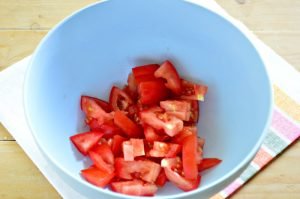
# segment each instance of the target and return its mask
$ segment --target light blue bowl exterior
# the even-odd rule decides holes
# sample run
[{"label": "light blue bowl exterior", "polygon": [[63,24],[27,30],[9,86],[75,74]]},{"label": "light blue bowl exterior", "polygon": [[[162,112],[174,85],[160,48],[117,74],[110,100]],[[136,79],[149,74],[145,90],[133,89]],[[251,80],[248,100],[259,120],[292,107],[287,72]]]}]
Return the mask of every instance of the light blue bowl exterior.
[{"label": "light blue bowl exterior", "polygon": [[169,184],[158,192],[155,198],[207,198],[220,190],[240,174],[247,165],[258,149],[261,143],[270,119],[272,97],[270,83],[264,66],[254,47],[242,33],[230,23],[218,15],[197,5],[180,0],[110,0],[90,6],[74,14],[62,22],[44,38],[35,53],[26,76],[25,89],[25,106],[27,119],[38,145],[56,171],[65,180],[75,189],[90,198],[123,198],[123,195],[94,187],[80,177],[79,171],[89,164],[74,148],[69,141],[69,137],[74,134],[85,130],[82,113],[79,106],[80,96],[84,94],[107,99],[109,91],[112,85],[123,85],[132,66],[151,63],[160,63],[167,59],[172,60],[183,77],[207,84],[209,89],[205,102],[201,102],[201,112],[198,134],[206,139],[205,152],[205,157],[217,157],[223,160],[221,165],[203,174],[201,186],[197,190],[185,193]]}]

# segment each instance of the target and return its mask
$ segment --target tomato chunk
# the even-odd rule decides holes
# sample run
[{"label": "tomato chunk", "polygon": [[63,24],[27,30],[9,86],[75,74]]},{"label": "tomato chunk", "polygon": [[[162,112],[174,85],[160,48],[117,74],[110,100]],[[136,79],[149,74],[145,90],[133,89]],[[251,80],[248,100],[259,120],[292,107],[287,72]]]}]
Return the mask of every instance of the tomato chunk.
[{"label": "tomato chunk", "polygon": [[195,180],[196,179],[198,174],[197,159],[196,160],[197,152],[197,147],[198,147],[197,143],[197,139],[196,135],[192,134],[192,135],[186,137],[183,142],[182,151],[183,168],[184,174],[187,179]]},{"label": "tomato chunk", "polygon": [[110,93],[109,101],[110,105],[114,111],[127,110],[130,105],[133,104],[133,101],[128,94],[119,88],[115,86],[113,86]]},{"label": "tomato chunk", "polygon": [[99,169],[94,167],[90,167],[90,168],[82,170],[81,173],[84,178],[89,182],[99,187],[104,187],[109,184],[112,179],[113,179],[114,175],[114,173],[108,173]]},{"label": "tomato chunk", "polygon": [[123,137],[119,135],[115,135],[113,138],[112,145],[112,151],[115,157],[121,156],[122,152],[122,144],[126,139]]},{"label": "tomato chunk", "polygon": [[164,81],[157,80],[153,80],[155,81],[147,81],[141,82],[138,86],[139,101],[143,104],[150,105],[156,104],[160,102],[158,101],[164,100],[167,96],[168,92],[163,82]]},{"label": "tomato chunk", "polygon": [[116,175],[121,178],[124,179],[130,180],[134,178],[139,178],[147,182],[155,182],[159,174],[161,169],[160,165],[154,162],[147,160],[126,161],[122,158],[117,158],[116,157],[115,162]]},{"label": "tomato chunk", "polygon": [[114,156],[110,146],[106,143],[102,143],[97,145],[88,152],[89,156],[92,160],[95,166],[101,170],[106,172],[111,173],[114,171]]},{"label": "tomato chunk", "polygon": [[157,64],[148,64],[150,65],[137,66],[132,69],[134,77],[137,83],[138,84],[144,81],[148,81],[155,80],[154,73],[159,67],[159,65]]},{"label": "tomato chunk", "polygon": [[184,126],[182,130],[182,131],[179,132],[176,136],[172,138],[172,141],[173,143],[182,144],[184,139],[188,136],[194,134],[196,135],[197,131],[197,130],[196,126]]},{"label": "tomato chunk", "polygon": [[165,173],[163,169],[160,171],[160,173],[155,182],[156,185],[162,187],[164,186],[167,181],[167,178]]},{"label": "tomato chunk", "polygon": [[114,182],[111,185],[112,190],[117,192],[129,195],[140,196],[152,196],[156,193],[158,188],[157,187],[155,184],[145,183],[143,181],[139,180],[131,180],[133,181]]},{"label": "tomato chunk", "polygon": [[222,160],[215,158],[204,158],[198,166],[198,171],[200,172],[211,168],[214,167],[222,162]]},{"label": "tomato chunk", "polygon": [[177,144],[161,142],[157,141],[154,141],[153,145],[153,149],[150,150],[149,155],[153,157],[168,157],[166,158],[176,157],[176,156],[180,151],[181,153],[181,146]]},{"label": "tomato chunk", "polygon": [[164,85],[168,88],[173,92],[178,95],[181,93],[181,82],[180,78],[176,69],[170,61],[166,61],[154,72],[155,77],[159,78],[163,78],[168,82]]},{"label": "tomato chunk", "polygon": [[86,102],[87,104],[89,100],[96,102],[96,104],[100,106],[105,112],[110,112],[111,110],[109,103],[103,100],[93,97],[89,96],[83,96],[85,95],[81,96],[81,102],[80,100],[81,110],[84,110],[86,106]]},{"label": "tomato chunk", "polygon": [[191,103],[187,101],[171,100],[167,100],[165,101],[160,101],[160,107],[162,107],[168,114],[173,115],[180,119],[184,121],[189,121],[191,116]]},{"label": "tomato chunk", "polygon": [[103,134],[104,133],[99,132],[95,132],[91,131],[93,132],[87,132],[74,135],[70,137],[70,139],[75,146],[83,155],[87,155],[87,152],[98,143],[101,138],[102,138]]},{"label": "tomato chunk", "polygon": [[204,101],[204,96],[206,95],[208,88],[207,86],[193,83],[183,79],[181,80],[182,86],[182,92],[180,97],[182,98],[180,99],[193,100],[197,100]]},{"label": "tomato chunk", "polygon": [[115,125],[116,125],[124,132],[130,137],[140,137],[142,136],[142,132],[140,128],[140,127],[127,117],[124,113],[120,111],[116,111],[115,113],[114,120]]},{"label": "tomato chunk", "polygon": [[122,143],[124,158],[127,161],[133,161],[135,156],[134,155],[134,149],[132,143],[129,141],[125,141]]}]

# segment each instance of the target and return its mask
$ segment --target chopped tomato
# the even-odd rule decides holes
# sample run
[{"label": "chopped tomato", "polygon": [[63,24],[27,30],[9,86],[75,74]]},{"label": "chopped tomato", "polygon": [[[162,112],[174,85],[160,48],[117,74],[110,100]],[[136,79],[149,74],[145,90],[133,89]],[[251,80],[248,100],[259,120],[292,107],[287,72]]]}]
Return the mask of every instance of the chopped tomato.
[{"label": "chopped tomato", "polygon": [[88,152],[89,156],[93,162],[95,166],[103,171],[110,173],[112,173],[114,170],[114,156],[110,146],[106,143],[101,143],[103,144],[99,144],[94,147]]},{"label": "chopped tomato", "polygon": [[139,115],[139,111],[140,107],[137,105],[131,105],[130,107],[129,105],[128,112],[128,117],[136,123],[140,123]]},{"label": "chopped tomato", "polygon": [[131,138],[130,141],[133,147],[133,151],[134,157],[141,156],[145,155],[144,147],[144,143],[143,139],[137,139]]},{"label": "chopped tomato", "polygon": [[128,76],[127,82],[128,84],[128,91],[130,95],[133,98],[131,99],[136,99],[137,95],[137,84],[133,74],[131,72]]},{"label": "chopped tomato", "polygon": [[178,157],[174,157],[176,158],[165,158],[161,160],[161,167],[165,168],[169,168],[173,170],[176,170],[181,172],[182,170],[182,162],[180,158]]},{"label": "chopped tomato", "polygon": [[87,155],[87,152],[98,143],[101,138],[102,138],[103,134],[104,133],[99,132],[95,132],[91,131],[92,132],[87,132],[74,135],[70,137],[70,139],[75,146],[83,155]]},{"label": "chopped tomato", "polygon": [[204,96],[206,95],[208,88],[207,86],[193,83],[182,79],[181,81],[182,87],[181,99],[192,100],[197,100],[204,101]]},{"label": "chopped tomato", "polygon": [[114,111],[118,111],[127,110],[130,105],[133,104],[133,101],[127,93],[115,86],[113,86],[110,93],[109,101],[110,105]]},{"label": "chopped tomato", "polygon": [[114,119],[114,123],[124,132],[130,137],[140,137],[142,135],[142,131],[141,131],[140,127],[127,117],[124,113],[120,111],[116,111],[115,114]]},{"label": "chopped tomato", "polygon": [[127,161],[133,161],[135,156],[134,155],[134,149],[132,143],[129,141],[124,141],[122,144],[124,159]]},{"label": "chopped tomato", "polygon": [[201,172],[205,170],[209,169],[221,163],[222,161],[222,160],[215,158],[204,158],[198,166],[198,171]]},{"label": "chopped tomato", "polygon": [[197,153],[197,146],[198,148],[197,141],[197,136],[194,134],[193,134],[186,137],[183,142],[182,149],[182,153],[183,169],[185,177],[185,178],[189,179],[194,180],[197,178],[198,173],[197,162],[197,157],[196,159]]},{"label": "chopped tomato", "polygon": [[159,78],[163,78],[168,82],[164,85],[168,88],[174,93],[178,95],[181,94],[181,83],[180,78],[176,69],[170,61],[166,61],[154,72],[155,77]]},{"label": "chopped tomato", "polygon": [[117,192],[129,195],[140,196],[152,196],[156,193],[158,188],[157,187],[155,184],[145,183],[143,181],[139,180],[133,180],[131,181],[125,181],[115,182],[111,183],[111,186],[112,190]]},{"label": "chopped tomato", "polygon": [[156,104],[163,100],[167,97],[168,92],[163,82],[164,81],[157,80],[153,80],[155,81],[147,81],[141,82],[138,86],[139,101],[143,104],[150,105]]},{"label": "chopped tomato", "polygon": [[167,181],[167,178],[163,169],[160,171],[160,173],[155,182],[156,185],[162,187],[164,186]]},{"label": "chopped tomato", "polygon": [[86,122],[89,123],[89,121],[93,119],[97,121],[98,125],[100,125],[107,121],[109,121],[113,119],[113,112],[109,113],[107,113],[99,104],[99,100],[95,98],[83,96],[81,99],[81,105],[82,109],[86,115]]},{"label": "chopped tomato", "polygon": [[203,149],[205,141],[203,138],[199,138],[198,136],[197,141],[197,153],[196,160],[197,164],[200,164],[203,158]]},{"label": "chopped tomato", "polygon": [[80,101],[81,106],[81,110],[85,110],[84,109],[86,105],[86,103],[88,103],[87,101],[91,100],[95,102],[106,112],[110,112],[111,111],[109,103],[105,101],[94,97],[86,96],[81,96],[81,103]]},{"label": "chopped tomato", "polygon": [[114,135],[113,138],[112,145],[111,149],[112,147],[112,151],[115,157],[117,157],[121,155],[122,153],[122,144],[126,139],[123,137],[119,135]]},{"label": "chopped tomato", "polygon": [[114,175],[114,173],[108,173],[99,169],[94,167],[90,167],[90,168],[82,170],[81,173],[84,178],[89,182],[99,187],[104,187],[109,184],[112,179],[113,179]]},{"label": "chopped tomato", "polygon": [[191,124],[196,124],[198,122],[199,118],[199,102],[196,100],[192,100],[190,101],[191,107],[190,114],[190,118],[188,122],[193,123]]},{"label": "chopped tomato", "polygon": [[164,132],[168,135],[172,137],[179,133],[183,128],[183,121],[174,116],[166,115],[168,114],[153,111],[153,109],[148,109],[150,110],[145,110],[140,112],[140,117],[142,121],[143,122],[149,125],[155,129],[158,130],[164,130]]},{"label": "chopped tomato", "polygon": [[138,84],[144,81],[151,81],[157,79],[154,77],[154,73],[159,67],[159,65],[155,64],[151,64],[147,65],[139,66],[133,68],[132,70],[134,75],[134,77],[137,83]]},{"label": "chopped tomato", "polygon": [[156,130],[148,125],[144,125],[144,134],[146,141],[151,142],[158,141],[162,141],[168,138],[168,136],[159,134],[156,131]]},{"label": "chopped tomato", "polygon": [[196,189],[199,185],[201,180],[201,176],[197,173],[196,179],[192,180],[187,179],[182,176],[176,172],[171,169],[166,167],[167,168],[164,168],[165,173],[169,181],[170,181],[179,188],[183,190],[184,191],[190,191]]},{"label": "chopped tomato", "polygon": [[130,180],[134,178],[139,178],[147,182],[155,182],[159,174],[161,169],[160,165],[154,162],[148,160],[146,161],[142,160],[132,161],[126,161],[122,158],[117,158],[116,157],[115,162],[116,175],[121,178],[124,179]]},{"label": "chopped tomato", "polygon": [[167,100],[165,101],[160,101],[160,107],[162,107],[168,114],[173,115],[180,119],[184,121],[189,121],[191,116],[191,103],[187,101],[171,100]]},{"label": "chopped tomato", "polygon": [[197,131],[197,130],[196,126],[184,126],[182,130],[182,131],[179,132],[176,136],[172,138],[172,142],[175,143],[182,144],[184,139],[188,136],[194,134],[196,135]]},{"label": "chopped tomato", "polygon": [[166,158],[176,157],[176,156],[180,151],[181,153],[181,146],[177,144],[169,143],[154,141],[153,146],[153,148],[149,151],[149,155],[152,157],[168,157]]}]

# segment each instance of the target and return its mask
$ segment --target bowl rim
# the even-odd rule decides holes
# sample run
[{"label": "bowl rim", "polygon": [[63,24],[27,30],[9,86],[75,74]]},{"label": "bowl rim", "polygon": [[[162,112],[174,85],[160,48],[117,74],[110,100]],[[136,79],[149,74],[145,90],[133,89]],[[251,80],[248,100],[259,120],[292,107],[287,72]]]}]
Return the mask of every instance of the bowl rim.
[{"label": "bowl rim", "polygon": [[[193,0],[176,0],[178,1],[182,1],[186,3],[195,5],[211,13],[224,21],[229,24],[235,29],[240,32],[243,37],[249,42],[249,44],[257,55],[263,66],[263,69],[266,76],[269,97],[268,102],[269,100],[268,114],[265,125],[259,138],[255,145],[244,159],[229,172],[218,179],[205,186],[200,186],[196,189],[188,192],[184,192],[167,196],[154,196],[151,198],[169,199],[170,196],[175,199],[180,198],[189,197],[210,189],[217,185],[218,185],[225,181],[231,177],[240,170],[248,165],[259,149],[267,133],[267,130],[271,122],[272,111],[273,103],[273,90],[270,78],[266,66],[265,62],[257,48],[254,43],[254,37],[248,33],[246,29],[240,26],[237,22],[230,18],[228,19],[216,11],[204,5],[204,3]],[[51,35],[58,29],[71,19],[75,17],[82,12],[87,10],[100,4],[108,2],[113,0],[102,0],[102,1],[93,3],[83,7],[82,8],[71,13],[52,28],[40,42],[34,51],[25,74],[23,89],[24,89],[23,96],[23,102],[26,121],[29,127],[30,131],[33,136],[35,142],[40,150],[45,156],[47,160],[51,163],[58,169],[67,175],[74,180],[78,182],[82,185],[88,186],[90,188],[101,193],[107,194],[111,196],[121,198],[128,195],[123,194],[111,191],[112,190],[97,187],[89,183],[83,179],[79,180],[69,171],[67,170],[49,154],[45,151],[38,141],[36,134],[32,127],[31,122],[29,111],[29,98],[28,94],[29,86],[29,80],[30,74],[32,70],[34,61],[36,58],[38,53],[44,44]],[[132,198],[148,198],[150,197],[136,196],[129,196]]]}]

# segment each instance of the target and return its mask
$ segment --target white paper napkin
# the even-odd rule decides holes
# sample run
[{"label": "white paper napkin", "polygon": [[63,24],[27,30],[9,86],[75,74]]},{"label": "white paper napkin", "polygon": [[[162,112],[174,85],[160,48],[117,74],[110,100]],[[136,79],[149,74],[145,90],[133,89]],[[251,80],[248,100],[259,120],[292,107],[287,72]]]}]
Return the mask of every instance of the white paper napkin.
[{"label": "white paper napkin", "polygon": [[[38,148],[27,125],[24,112],[23,99],[23,85],[25,72],[30,60],[30,57],[28,57],[2,71],[0,75],[0,121],[13,136],[25,152],[54,187],[63,198],[70,199],[84,199],[85,197],[81,195],[65,183],[50,167]],[[267,67],[272,81],[282,88],[285,92],[297,101],[300,101],[300,80],[298,72],[284,60],[268,47],[260,41],[242,24],[228,15],[214,0],[190,0],[189,1],[203,6],[215,11],[233,23],[239,26],[242,31],[251,38],[251,39],[255,44]]]}]

